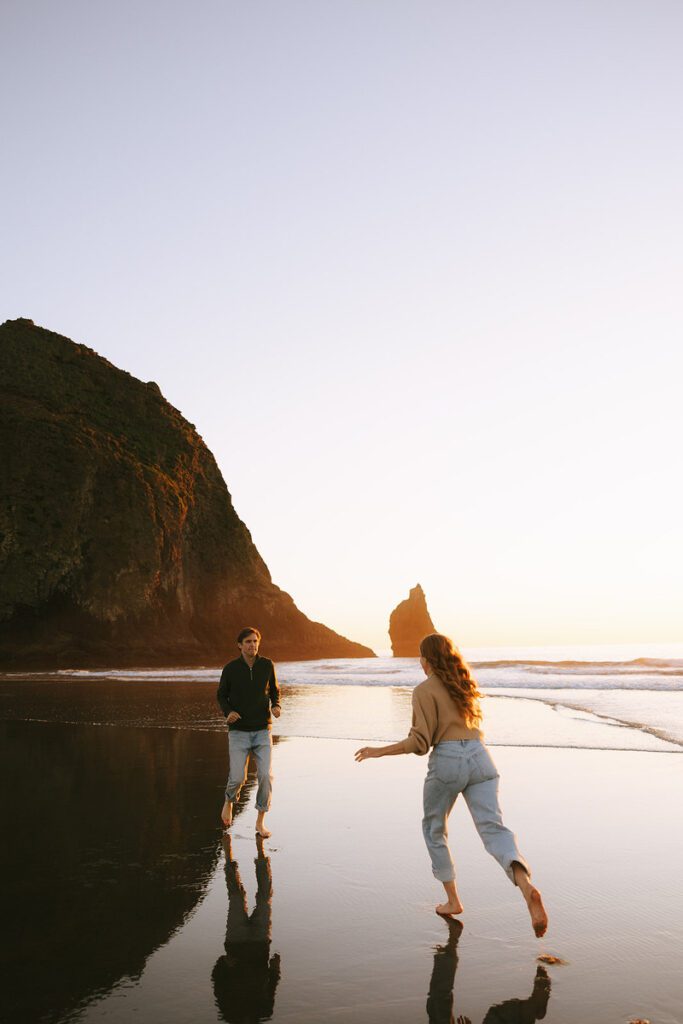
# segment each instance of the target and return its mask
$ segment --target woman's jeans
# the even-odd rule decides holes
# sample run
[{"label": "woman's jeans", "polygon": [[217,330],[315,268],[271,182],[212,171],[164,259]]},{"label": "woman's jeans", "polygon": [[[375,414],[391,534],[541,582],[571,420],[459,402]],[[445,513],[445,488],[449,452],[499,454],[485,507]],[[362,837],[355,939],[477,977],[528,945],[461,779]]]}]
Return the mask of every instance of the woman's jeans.
[{"label": "woman's jeans", "polygon": [[251,732],[229,729],[229,775],[225,795],[226,802],[233,802],[237,800],[246,776],[246,769],[248,754],[253,752],[257,768],[258,787],[256,801],[256,811],[267,812],[270,808],[272,789],[272,773],[271,769],[272,751],[272,738],[269,728]]},{"label": "woman's jeans", "polygon": [[424,806],[423,833],[430,857],[434,876],[443,883],[455,879],[455,869],[448,845],[447,819],[459,794],[463,795],[485,848],[498,862],[514,883],[513,862],[517,862],[530,874],[527,863],[520,854],[514,834],[503,824],[498,799],[499,775],[488,750],[481,740],[448,740],[435,745],[429,757],[429,764],[423,792]]}]

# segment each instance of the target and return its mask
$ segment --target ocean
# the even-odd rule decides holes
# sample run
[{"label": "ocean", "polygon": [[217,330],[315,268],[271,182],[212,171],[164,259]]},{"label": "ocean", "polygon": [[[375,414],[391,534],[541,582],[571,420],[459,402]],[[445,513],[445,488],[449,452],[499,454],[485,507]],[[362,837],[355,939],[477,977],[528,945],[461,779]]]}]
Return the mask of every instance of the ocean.
[{"label": "ocean", "polygon": [[[484,694],[485,734],[490,745],[577,747],[595,749],[683,752],[683,644],[462,649]],[[194,668],[72,670],[0,674],[0,718],[110,725],[148,726],[219,730],[225,727],[212,695],[221,671],[218,666]],[[275,735],[383,741],[402,737],[410,726],[410,691],[423,677],[418,660],[383,655],[374,659],[336,659],[277,663],[278,676],[283,690],[283,715],[274,727]]]}]

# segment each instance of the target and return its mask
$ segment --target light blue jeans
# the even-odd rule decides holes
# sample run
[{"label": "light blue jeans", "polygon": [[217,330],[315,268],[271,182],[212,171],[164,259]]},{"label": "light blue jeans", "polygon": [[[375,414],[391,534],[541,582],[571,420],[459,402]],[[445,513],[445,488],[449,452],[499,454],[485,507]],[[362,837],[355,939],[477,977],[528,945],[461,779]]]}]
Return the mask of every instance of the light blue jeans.
[{"label": "light blue jeans", "polygon": [[226,801],[235,802],[245,781],[248,753],[253,752],[256,763],[258,784],[256,803],[257,811],[267,812],[270,808],[272,792],[272,738],[269,728],[251,732],[229,729],[228,737],[229,755],[229,775],[225,795]]},{"label": "light blue jeans", "polygon": [[483,742],[474,739],[444,741],[436,745],[429,756],[428,771],[424,784],[423,798],[424,804],[423,833],[432,864],[433,875],[442,882],[455,880],[455,870],[448,844],[447,819],[459,794],[463,795],[485,848],[496,859],[514,884],[513,862],[517,862],[530,874],[529,867],[519,851],[515,836],[503,823],[498,798],[499,775],[491,756]]}]

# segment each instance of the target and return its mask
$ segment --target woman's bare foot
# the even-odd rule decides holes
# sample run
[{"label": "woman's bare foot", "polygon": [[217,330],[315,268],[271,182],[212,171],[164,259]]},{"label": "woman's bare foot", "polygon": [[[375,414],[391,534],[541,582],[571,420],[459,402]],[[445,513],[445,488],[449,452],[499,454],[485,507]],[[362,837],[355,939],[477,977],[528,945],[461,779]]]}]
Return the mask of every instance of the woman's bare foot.
[{"label": "woman's bare foot", "polygon": [[531,919],[533,929],[537,937],[542,937],[546,932],[548,925],[548,916],[543,904],[540,892],[532,886],[528,898],[525,896]]},{"label": "woman's bare foot", "polygon": [[221,814],[221,818],[225,828],[229,828],[232,823],[232,802],[226,801],[223,806]]},{"label": "woman's bare foot", "polygon": [[445,916],[457,915],[463,912],[464,908],[457,896],[454,900],[452,899],[445,903],[435,906],[436,913]]},{"label": "woman's bare foot", "polygon": [[533,929],[537,937],[542,937],[546,932],[548,925],[548,917],[542,901],[541,894],[531,883],[526,868],[518,862],[513,862],[512,866],[514,881],[520,889],[527,904]]},{"label": "woman's bare foot", "polygon": [[454,880],[442,882],[446,893],[447,899],[445,903],[436,906],[435,911],[442,916],[449,916],[462,913],[464,909],[458,895],[456,885]]},{"label": "woman's bare foot", "polygon": [[258,814],[256,822],[255,829],[257,837],[265,838],[269,838],[271,836],[271,832],[265,827],[264,820],[264,812]]}]

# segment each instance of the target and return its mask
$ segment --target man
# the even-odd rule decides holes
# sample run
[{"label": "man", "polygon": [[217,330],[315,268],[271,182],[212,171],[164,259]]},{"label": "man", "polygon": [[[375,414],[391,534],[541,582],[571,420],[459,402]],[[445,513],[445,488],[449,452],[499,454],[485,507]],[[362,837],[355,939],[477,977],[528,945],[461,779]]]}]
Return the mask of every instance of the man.
[{"label": "man", "polygon": [[264,823],[265,813],[270,809],[272,784],[271,761],[272,757],[271,714],[278,719],[280,715],[279,691],[273,662],[258,655],[261,634],[253,626],[240,630],[237,640],[240,656],[226,665],[222,672],[217,698],[229,726],[229,775],[221,817],[226,828],[232,824],[233,806],[244,782],[248,754],[252,751],[256,761],[258,780],[256,834],[264,838],[271,836]]}]

